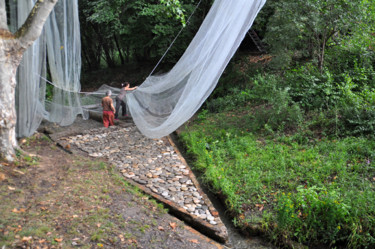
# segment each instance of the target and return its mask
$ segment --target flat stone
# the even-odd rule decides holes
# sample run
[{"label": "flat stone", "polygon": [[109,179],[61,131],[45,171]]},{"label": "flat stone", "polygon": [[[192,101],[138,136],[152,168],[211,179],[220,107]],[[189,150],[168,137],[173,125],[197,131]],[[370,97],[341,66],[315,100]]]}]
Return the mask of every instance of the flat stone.
[{"label": "flat stone", "polygon": [[178,190],[174,187],[169,187],[169,190],[173,192],[176,192]]},{"label": "flat stone", "polygon": [[156,193],[160,192],[155,188],[151,188],[152,191]]},{"label": "flat stone", "polygon": [[199,199],[195,199],[192,201],[196,204],[199,204],[201,201]]},{"label": "flat stone", "polygon": [[188,209],[189,212],[194,212],[195,210],[195,208],[193,207],[191,207],[189,208]]},{"label": "flat stone", "polygon": [[135,181],[137,181],[137,182],[143,185],[146,185],[148,183],[146,181],[139,179]]},{"label": "flat stone", "polygon": [[211,222],[212,221],[214,221],[214,217],[212,216],[207,216],[207,220]]},{"label": "flat stone", "polygon": [[190,198],[186,198],[185,201],[185,203],[189,204],[192,203],[193,200]]}]

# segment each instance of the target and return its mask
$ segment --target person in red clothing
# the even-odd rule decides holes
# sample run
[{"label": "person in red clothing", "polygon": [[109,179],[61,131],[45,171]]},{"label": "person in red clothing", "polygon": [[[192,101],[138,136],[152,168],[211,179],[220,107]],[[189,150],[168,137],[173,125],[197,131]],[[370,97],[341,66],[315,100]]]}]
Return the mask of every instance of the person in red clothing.
[{"label": "person in red clothing", "polygon": [[106,90],[106,95],[103,99],[102,97],[103,116],[103,123],[105,127],[113,126],[114,124],[114,117],[115,109],[113,105],[113,101],[111,97],[112,92],[110,91],[112,90],[108,90],[107,92]]}]

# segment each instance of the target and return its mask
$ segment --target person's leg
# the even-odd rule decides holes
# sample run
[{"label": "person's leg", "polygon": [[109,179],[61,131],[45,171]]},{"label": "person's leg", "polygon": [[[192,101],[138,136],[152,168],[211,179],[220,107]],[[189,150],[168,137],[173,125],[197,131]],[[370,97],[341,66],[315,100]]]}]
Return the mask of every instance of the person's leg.
[{"label": "person's leg", "polygon": [[107,113],[105,112],[103,112],[103,123],[104,127],[108,128],[109,124],[109,118]]},{"label": "person's leg", "polygon": [[121,104],[122,101],[123,103],[123,101],[116,97],[116,103],[115,112],[115,116],[114,116],[116,120],[118,117],[118,115]]},{"label": "person's leg", "polygon": [[114,126],[114,116],[113,112],[111,112],[108,114],[109,118],[109,126]]},{"label": "person's leg", "polygon": [[126,106],[125,101],[121,101],[122,112],[122,116],[126,116]]}]

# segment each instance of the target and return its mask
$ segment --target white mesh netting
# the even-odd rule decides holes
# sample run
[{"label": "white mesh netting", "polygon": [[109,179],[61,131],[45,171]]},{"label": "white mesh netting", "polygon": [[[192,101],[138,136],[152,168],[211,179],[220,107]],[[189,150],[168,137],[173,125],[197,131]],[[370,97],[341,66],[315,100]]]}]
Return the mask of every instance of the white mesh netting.
[{"label": "white mesh netting", "polygon": [[196,35],[184,54],[171,71],[165,75],[149,77],[136,91],[127,95],[127,102],[132,116],[139,130],[145,135],[152,138],[158,138],[169,134],[175,130],[193,116],[214,89],[222,73],[239,46],[244,37],[251,26],[256,16],[265,3],[265,0],[216,0]]},{"label": "white mesh netting", "polygon": [[[135,123],[140,131],[145,135],[152,138],[159,138],[171,133],[193,116],[214,89],[221,75],[243,39],[266,0],[216,0],[196,35],[182,57],[169,73],[159,76],[151,76],[133,92],[129,92],[126,96],[126,102]],[[34,83],[19,83],[18,96],[25,92],[26,96],[32,95],[25,105],[23,97],[18,98],[18,136],[28,136],[34,132],[43,118],[65,125],[72,123],[77,113],[86,116],[87,110],[100,111],[100,100],[107,89],[111,89],[114,97],[120,90],[104,85],[96,92],[79,97],[80,50],[77,0],[60,0],[46,27],[44,36],[31,49],[31,58],[24,56],[28,63],[22,63],[19,72],[20,80],[29,80],[29,76],[35,76]],[[48,59],[55,88],[53,101],[49,102],[47,110],[43,108],[45,81],[36,75],[45,73],[43,43],[46,42],[48,49]],[[28,69],[29,66],[35,68],[22,72],[23,68]],[[82,102],[84,109],[80,108]],[[36,55],[41,58],[36,59]],[[28,85],[32,85],[29,90]]]},{"label": "white mesh netting", "polygon": [[[80,88],[81,56],[80,30],[78,12],[78,0],[59,0],[47,21],[44,27],[44,31],[40,37],[25,53],[17,72],[16,109],[17,107],[17,123],[16,130],[19,137],[32,135],[39,126],[43,119],[58,123],[61,125],[68,125],[73,123],[77,115],[81,114],[84,118],[88,118],[88,114],[81,107],[79,94]],[[21,1],[9,1],[11,17],[11,30],[14,31],[23,24],[37,0],[23,0]],[[46,100],[46,95],[47,53],[48,55],[48,64],[51,75],[53,87],[53,100]]]}]

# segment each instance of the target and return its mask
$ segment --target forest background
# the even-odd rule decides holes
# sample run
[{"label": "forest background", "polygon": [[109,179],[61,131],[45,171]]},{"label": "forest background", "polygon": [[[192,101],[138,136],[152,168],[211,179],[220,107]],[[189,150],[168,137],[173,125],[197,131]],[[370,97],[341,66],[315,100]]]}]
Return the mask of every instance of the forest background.
[{"label": "forest background", "polygon": [[[267,53],[259,54],[248,36],[227,68],[213,94],[206,102],[194,119],[181,129],[179,135],[193,161],[194,168],[202,173],[202,179],[218,196],[222,197],[235,224],[245,231],[260,231],[277,244],[290,245],[296,242],[306,245],[320,247],[369,248],[375,246],[375,68],[375,2],[370,0],[307,0],[303,1],[285,0],[268,0],[257,18],[253,28],[263,40]],[[156,71],[160,73],[168,71],[184,52],[210,8],[212,1],[203,0],[188,23],[187,18],[198,4],[198,0],[163,1],[127,0],[79,0],[83,62],[82,85],[84,89],[94,89],[104,83],[119,87],[121,82],[128,81],[133,85],[141,84],[162,56],[182,26],[186,26]]]}]

